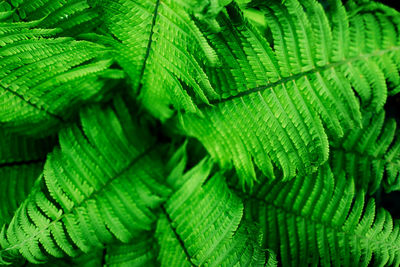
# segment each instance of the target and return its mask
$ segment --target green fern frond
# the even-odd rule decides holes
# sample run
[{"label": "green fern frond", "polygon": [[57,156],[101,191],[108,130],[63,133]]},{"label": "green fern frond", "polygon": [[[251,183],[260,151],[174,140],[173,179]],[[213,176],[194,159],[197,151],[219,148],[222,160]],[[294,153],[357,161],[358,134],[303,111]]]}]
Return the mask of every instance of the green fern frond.
[{"label": "green fern frond", "polygon": [[268,0],[3,0],[0,6],[0,265],[27,266],[42,264],[49,266],[278,266],[311,266],[400,266],[400,222],[395,220],[400,213],[387,204],[389,198],[396,199],[396,193],[384,194],[400,189],[400,145],[393,106],[400,98],[400,13],[382,4],[366,0]]},{"label": "green fern frond", "polygon": [[206,36],[220,56],[223,68],[206,68],[211,83],[222,99],[210,99],[212,106],[200,105],[202,116],[191,113],[184,113],[180,119],[186,134],[198,138],[223,168],[234,166],[244,181],[250,184],[256,179],[253,162],[270,178],[282,172],[285,179],[315,171],[328,157],[328,136],[339,137],[349,129],[361,126],[361,107],[374,111],[382,108],[387,96],[386,80],[393,87],[399,86],[399,35],[397,29],[400,24],[393,14],[382,12],[349,10],[349,16],[341,4],[334,2],[329,13],[325,12],[320,3],[311,0],[298,2],[291,0],[282,5],[277,1],[271,1],[266,4],[260,1],[253,1],[253,5],[265,13],[268,28],[273,38],[271,44],[248,22],[243,17],[236,5],[228,5],[227,12],[229,17],[222,13],[217,19],[222,28],[220,33]]},{"label": "green fern frond", "polygon": [[334,176],[328,165],[324,164],[317,173],[308,176],[298,177],[292,181],[284,183],[280,181],[267,181],[255,190],[254,194],[250,196],[246,204],[246,210],[254,220],[260,224],[264,234],[264,245],[277,252],[283,266],[370,266],[398,266],[400,262],[400,226],[398,221],[393,222],[391,215],[386,210],[376,209],[373,198],[366,203],[364,191],[355,192],[354,180],[348,178],[342,173]]},{"label": "green fern frond", "polygon": [[383,185],[386,191],[388,192],[400,189],[400,142],[398,138],[398,131],[396,128],[396,123],[394,119],[386,119],[383,111],[378,114],[372,113],[363,113],[363,129],[354,129],[345,133],[345,137],[331,144],[331,159],[330,157],[331,166],[335,166],[332,170],[340,172],[344,170],[348,177],[355,180],[356,187],[372,194],[376,192]]},{"label": "green fern frond", "polygon": [[163,213],[159,217],[156,230],[156,235],[160,248],[158,259],[162,266],[273,266],[274,258],[266,255],[259,245],[259,239],[260,235],[256,227],[242,217],[243,205],[240,199],[229,190],[221,173],[209,176],[211,166],[209,161],[203,161],[182,176],[178,176],[174,179],[169,179],[172,188],[180,187],[173,193],[162,207]]},{"label": "green fern frond", "polygon": [[49,134],[57,130],[57,126],[70,118],[74,108],[94,99],[101,90],[104,83],[102,76],[113,78],[113,73],[121,71],[109,69],[114,60],[108,55],[109,51],[103,46],[85,41],[76,41],[70,38],[44,38],[55,34],[58,30],[33,28],[39,22],[35,21],[27,23],[8,23],[0,25],[0,64],[1,68],[0,75],[0,124],[3,128],[25,134]]},{"label": "green fern frond", "polygon": [[60,148],[56,148],[48,157],[45,165],[43,179],[19,208],[9,226],[2,231],[0,258],[5,263],[20,254],[32,262],[44,262],[50,256],[61,257],[65,255],[76,256],[79,250],[87,252],[94,247],[99,247],[104,243],[110,242],[114,236],[120,240],[127,242],[131,240],[137,231],[150,229],[156,218],[151,209],[157,206],[169,190],[157,181],[162,175],[161,164],[150,158],[152,141],[148,134],[140,130],[134,123],[121,99],[115,98],[114,110],[110,108],[102,109],[98,107],[87,108],[81,112],[81,130],[77,125],[61,130],[59,136]]},{"label": "green fern frond", "polygon": [[104,1],[92,0],[102,11],[101,16],[104,20],[109,31],[117,40],[114,46],[118,53],[117,61],[131,78],[133,92],[140,93],[141,100],[152,113],[164,120],[172,115],[168,106],[171,102],[170,97],[175,96],[180,101],[175,101],[176,104],[194,112],[196,108],[191,98],[184,88],[194,91],[195,98],[207,103],[210,97],[217,97],[203,69],[203,62],[210,64],[215,64],[219,61],[214,51],[210,46],[198,27],[190,16],[191,10],[186,1],[172,1],[148,0],[144,1],[130,0],[108,0]]},{"label": "green fern frond", "polygon": [[[94,250],[87,253],[83,253],[76,257],[72,258],[65,257],[60,259],[56,258],[50,260],[45,263],[46,267],[72,267],[70,266],[79,267],[105,267],[109,265],[103,264],[105,259],[106,255],[104,255],[104,249],[100,249],[98,250]],[[38,267],[38,264],[31,263],[25,262],[21,264],[21,266],[32,267]],[[112,244],[118,247],[119,244]]]},{"label": "green fern frond", "polygon": [[15,10],[14,21],[30,21],[39,20],[38,28],[56,28],[60,29],[60,35],[67,36],[75,36],[82,33],[94,31],[101,23],[98,12],[89,6],[86,0],[41,0],[19,1],[9,1]]},{"label": "green fern frond", "polygon": [[[7,228],[3,228],[1,242],[2,249],[0,253],[3,265],[20,255],[32,262],[37,263],[47,261],[50,257],[77,256],[80,251],[88,252],[94,248],[113,243],[114,237],[126,243],[133,241],[142,234],[155,229],[154,237],[158,245],[152,246],[153,252],[161,266],[179,266],[183,264],[222,266],[242,265],[249,266],[274,266],[275,262],[273,255],[269,256],[260,247],[261,234],[255,226],[243,217],[243,205],[241,200],[229,190],[221,174],[210,175],[212,164],[211,160],[204,160],[184,174],[182,168],[172,171],[164,186],[160,179],[162,173],[158,172],[159,164],[148,156],[149,150],[144,148],[147,135],[127,136],[134,128],[122,103],[117,99],[114,112],[110,109],[101,110],[93,107],[83,111],[81,117],[82,131],[75,126],[61,131],[60,136],[61,151],[57,148],[49,155],[45,165],[43,183],[36,187],[17,211],[13,219]],[[136,244],[128,254],[129,245],[123,245],[124,257],[134,256],[132,264],[137,260],[151,260],[149,252],[150,248],[138,250],[145,245]],[[99,146],[105,142],[112,144],[114,149]],[[111,123],[114,127],[106,131],[104,122]],[[111,254],[105,258],[112,261],[117,259]],[[120,250],[106,249],[108,253],[116,253]]]},{"label": "green fern frond", "polygon": [[146,234],[147,235],[142,235],[133,242],[126,244],[113,244],[106,248],[105,255],[105,266],[112,267],[122,267],[157,266],[156,261],[156,252],[155,248],[156,244],[156,241],[152,235]]},{"label": "green fern frond", "polygon": [[10,221],[15,211],[28,195],[35,181],[41,173],[45,161],[46,153],[50,150],[51,146],[54,142],[52,138],[44,140],[37,140],[13,135],[0,129],[0,226]]}]

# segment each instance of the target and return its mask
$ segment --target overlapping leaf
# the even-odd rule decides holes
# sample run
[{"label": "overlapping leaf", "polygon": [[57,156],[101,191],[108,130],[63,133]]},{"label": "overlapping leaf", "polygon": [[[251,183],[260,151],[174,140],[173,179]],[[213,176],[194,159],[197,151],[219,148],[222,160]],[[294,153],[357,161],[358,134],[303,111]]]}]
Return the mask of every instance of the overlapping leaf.
[{"label": "overlapping leaf", "polygon": [[118,51],[117,61],[127,73],[131,79],[133,91],[137,93],[141,92],[140,98],[143,104],[147,106],[152,113],[163,119],[171,116],[171,111],[168,106],[171,102],[170,98],[173,97],[180,100],[173,102],[177,105],[193,111],[196,109],[191,98],[185,89],[192,91],[194,98],[207,102],[210,95],[216,97],[215,91],[211,86],[202,66],[204,61],[215,65],[217,60],[215,52],[210,46],[190,15],[191,13],[192,1],[128,0],[109,0],[103,1],[91,0],[102,11],[101,15],[104,20],[109,32],[115,38],[104,42],[109,43]]},{"label": "overlapping leaf", "polygon": [[383,186],[387,192],[389,192],[400,189],[400,145],[395,119],[385,119],[385,111],[378,114],[365,112],[363,120],[363,129],[356,128],[345,133],[345,137],[331,144],[331,156],[330,161],[332,166],[335,166],[334,171],[340,172],[345,171],[348,177],[355,180],[356,187],[372,194]]},{"label": "overlapping leaf", "polygon": [[317,173],[304,177],[298,177],[293,181],[285,183],[278,181],[271,182],[267,181],[257,189],[247,202],[246,209],[253,219],[259,222],[263,230],[265,246],[276,251],[283,266],[398,266],[400,262],[400,226],[398,221],[394,221],[389,213],[382,209],[376,209],[374,200],[365,201],[365,195],[363,191],[355,192],[354,180],[346,178],[343,172],[334,176],[328,165],[323,165]]},{"label": "overlapping leaf", "polygon": [[39,28],[56,28],[60,29],[59,35],[68,36],[75,36],[82,33],[94,31],[101,23],[98,12],[89,6],[88,2],[85,0],[47,0],[13,1],[7,0],[14,10],[13,17],[15,21],[32,21],[39,20],[38,25]]},{"label": "overlapping leaf", "polygon": [[56,148],[48,157],[44,169],[44,177],[39,186],[35,187],[27,199],[18,209],[9,225],[2,232],[0,258],[5,262],[21,254],[31,262],[39,262],[46,261],[49,255],[59,257],[66,255],[76,256],[79,251],[87,251],[113,240],[113,236],[125,242],[130,241],[139,230],[151,230],[151,224],[157,219],[150,209],[157,206],[168,191],[166,187],[161,185],[157,180],[163,176],[160,163],[150,158],[152,142],[152,137],[147,134],[135,125],[121,99],[117,97],[114,109],[108,108],[102,109],[98,106],[86,109],[81,112],[81,128],[76,125],[62,130],[59,135],[60,148]]},{"label": "overlapping leaf", "polygon": [[183,175],[179,175],[182,165],[178,164],[167,181],[176,191],[163,206],[163,212],[157,221],[156,236],[160,246],[160,251],[158,257],[161,266],[275,266],[274,256],[262,250],[259,244],[260,233],[254,225],[242,217],[243,205],[241,200],[228,189],[224,177],[219,173],[209,176],[211,166],[209,161],[203,161]]},{"label": "overlapping leaf", "polygon": [[320,4],[314,1],[297,1],[291,0],[282,5],[277,1],[271,1],[267,4],[254,0],[253,5],[265,13],[268,29],[272,35],[272,44],[268,43],[262,35],[243,18],[235,6],[228,6],[228,16],[221,14],[218,21],[223,29],[220,33],[207,36],[222,59],[224,67],[215,69],[209,67],[208,76],[221,98],[211,100],[212,106],[201,105],[202,116],[191,113],[182,114],[181,122],[186,133],[199,139],[222,167],[229,167],[233,164],[243,180],[251,184],[255,179],[254,163],[269,177],[282,173],[285,179],[311,172],[328,159],[328,135],[333,139],[342,136],[346,130],[362,126],[360,106],[374,111],[382,108],[388,94],[386,81],[394,88],[399,87],[399,54],[398,13],[388,9],[364,9],[350,10],[350,17],[339,2],[333,1],[330,12],[326,13]]},{"label": "overlapping leaf", "polygon": [[48,139],[42,139],[38,140],[22,137],[0,130],[0,226],[9,221],[18,207],[25,199],[29,193],[35,181],[41,173],[45,161],[46,155],[54,141],[52,138]]},{"label": "overlapping leaf", "polygon": [[[337,0],[326,1],[325,6],[314,0],[261,1],[257,0],[13,0],[0,3],[0,196],[0,226],[4,224],[0,238],[0,263],[17,265],[26,259],[32,263],[46,263],[50,266],[144,266],[275,266],[274,250],[283,266],[352,266],[400,266],[400,227],[385,210],[375,208],[374,201],[365,197],[383,187],[387,192],[399,189],[399,144],[394,120],[385,118],[383,107],[387,97],[400,92],[400,14],[384,5],[368,1],[350,1],[344,6]],[[136,98],[149,112],[163,122],[170,118],[168,126],[169,151],[182,139],[175,133],[196,137],[212,157],[197,162],[205,156],[196,149],[189,152],[196,156],[188,163],[184,145],[172,157],[155,137],[161,133],[149,132],[136,110]],[[59,130],[59,144],[48,156],[43,170],[44,159],[53,141],[31,139],[12,134],[48,135]],[[242,13],[242,3],[249,3],[248,7],[262,17],[263,25],[253,25]],[[100,104],[83,107],[90,103],[113,98],[113,105]],[[107,80],[125,77],[129,85],[112,83]],[[123,101],[117,92],[126,89],[130,95]],[[243,184],[250,185],[251,194],[243,192]],[[74,119],[79,108],[79,120]]]},{"label": "overlapping leaf", "polygon": [[113,60],[104,46],[86,41],[77,41],[69,37],[50,38],[60,30],[58,29],[46,29],[36,28],[38,21],[28,22],[4,23],[0,25],[0,123],[1,127],[24,134],[45,135],[56,131],[59,124],[67,121],[75,109],[84,103],[90,101],[99,96],[104,84],[104,77],[120,78],[122,74],[117,70],[110,69]]},{"label": "overlapping leaf", "polygon": [[[28,197],[18,209],[10,223],[2,229],[0,257],[4,265],[22,256],[32,263],[46,262],[53,257],[78,256],[81,251],[88,252],[113,242],[117,239],[125,243],[131,242],[141,235],[153,231],[159,246],[152,246],[158,262],[163,266],[176,266],[182,264],[202,265],[206,263],[215,266],[231,266],[236,264],[261,266],[274,263],[259,246],[260,234],[256,227],[242,217],[243,203],[227,187],[224,177],[220,174],[210,175],[212,164],[211,160],[205,160],[184,174],[185,160],[180,160],[181,150],[171,159],[178,164],[168,163],[173,169],[168,177],[164,175],[161,162],[154,152],[152,136],[137,127],[131,117],[121,98],[115,98],[113,108],[102,108],[95,106],[85,109],[81,113],[81,126],[75,125],[61,130],[59,134],[60,148],[56,148],[48,155],[43,174],[43,179],[39,180]],[[141,257],[140,251],[134,250],[134,255]]]}]

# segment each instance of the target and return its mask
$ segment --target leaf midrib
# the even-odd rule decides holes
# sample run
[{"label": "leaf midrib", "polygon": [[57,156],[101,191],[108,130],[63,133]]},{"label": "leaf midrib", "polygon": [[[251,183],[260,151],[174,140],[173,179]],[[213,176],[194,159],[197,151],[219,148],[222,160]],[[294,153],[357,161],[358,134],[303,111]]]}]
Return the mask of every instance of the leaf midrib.
[{"label": "leaf midrib", "polygon": [[182,238],[181,238],[173,224],[173,220],[171,219],[169,214],[164,206],[165,205],[161,205],[161,210],[162,212],[165,216],[167,220],[169,226],[171,230],[175,236],[186,257],[188,261],[192,267],[196,267],[198,265],[195,265],[192,261],[191,255],[189,253]]},{"label": "leaf midrib", "polygon": [[147,61],[150,55],[152,45],[153,41],[154,28],[157,20],[158,14],[158,9],[160,5],[160,0],[157,0],[154,10],[153,15],[150,31],[147,45],[146,50],[145,57],[144,57],[142,66],[140,72],[138,81],[139,81],[137,93],[138,91],[139,93],[142,86],[142,82],[147,64]]},{"label": "leaf midrib", "polygon": [[[352,232],[346,231],[339,225],[333,225],[333,224],[313,219],[310,215],[303,215],[293,210],[288,209],[284,207],[279,206],[272,202],[266,200],[266,199],[256,196],[247,195],[242,192],[241,195],[245,195],[244,202],[249,201],[255,201],[264,203],[267,206],[273,207],[275,209],[282,211],[283,213],[292,215],[297,218],[301,218],[305,221],[308,221],[314,224],[319,225],[325,228],[333,231],[338,233],[342,233],[348,236],[352,236],[360,240],[367,240],[372,241],[369,243],[375,243],[379,244],[379,248],[382,248],[382,243],[385,248],[390,247],[394,250],[400,251],[400,247],[396,246],[393,242],[385,240],[379,240],[376,238],[372,238],[365,235],[359,235]],[[234,188],[230,189],[236,192],[238,190]],[[375,211],[375,217],[377,212]]]},{"label": "leaf midrib", "polygon": [[72,213],[75,209],[81,207],[85,203],[90,200],[94,198],[107,188],[110,184],[126,172],[130,170],[133,166],[150,153],[158,146],[154,144],[150,146],[136,157],[124,168],[113,177],[112,177],[101,187],[97,191],[93,191],[91,195],[82,200],[81,202],[74,206],[69,210],[67,212],[63,212],[57,219],[53,220],[45,227],[31,236],[20,243],[18,243],[10,247],[0,250],[0,255],[5,252],[10,250],[17,249],[22,246],[28,242],[33,240],[40,236],[44,231],[48,230],[51,226],[60,221],[67,215]]},{"label": "leaf midrib", "polygon": [[361,54],[355,57],[351,57],[345,60],[336,62],[329,63],[323,66],[319,66],[306,71],[301,72],[290,76],[284,77],[275,82],[265,85],[252,88],[246,91],[240,92],[238,94],[230,96],[226,98],[210,100],[210,105],[202,102],[196,105],[200,108],[209,108],[215,105],[234,100],[234,99],[244,97],[256,93],[262,92],[266,90],[286,83],[292,81],[317,73],[324,71],[331,68],[336,68],[343,65],[358,61],[366,60],[371,57],[380,56],[387,53],[394,52],[400,50],[400,44],[399,46],[395,46],[385,49],[380,50],[376,50],[370,53],[366,54]]},{"label": "leaf midrib", "polygon": [[41,112],[43,112],[54,119],[61,122],[66,122],[63,117],[60,116],[36,104],[32,103],[29,99],[25,99],[24,96],[14,91],[7,87],[3,86],[0,87],[4,89],[4,90],[12,94],[18,98],[22,100],[22,102],[30,106],[36,110],[38,110]]}]

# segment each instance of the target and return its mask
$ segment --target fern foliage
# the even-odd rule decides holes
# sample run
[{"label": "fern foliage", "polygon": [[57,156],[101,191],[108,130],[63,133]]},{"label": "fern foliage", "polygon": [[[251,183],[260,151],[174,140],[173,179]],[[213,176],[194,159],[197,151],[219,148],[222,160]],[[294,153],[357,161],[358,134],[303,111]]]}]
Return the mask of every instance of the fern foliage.
[{"label": "fern foliage", "polygon": [[156,266],[156,257],[154,247],[155,241],[152,235],[146,234],[148,235],[142,235],[137,239],[133,242],[126,244],[121,243],[117,244],[113,244],[106,248],[106,254],[105,261],[107,266],[146,266]]},{"label": "fern foliage", "polygon": [[400,229],[398,208],[400,181],[400,148],[397,111],[400,88],[400,11],[375,1],[363,0],[268,0],[4,0],[0,5],[0,265],[25,266],[180,266],[400,266]]},{"label": "fern foliage", "polygon": [[1,200],[0,205],[0,226],[8,222],[12,217],[15,211],[24,200],[29,193],[35,181],[41,173],[43,168],[44,162],[46,158],[46,153],[50,151],[51,146],[54,142],[53,138],[37,140],[19,136],[15,136],[3,130],[0,133],[0,196]]},{"label": "fern foliage", "polygon": [[[143,231],[150,231],[156,223],[155,235],[160,245],[159,259],[162,266],[178,266],[194,261],[198,266],[207,263],[217,266],[221,264],[228,266],[239,263],[246,265],[263,265],[267,259],[260,247],[257,230],[244,223],[238,228],[242,218],[243,204],[239,198],[230,192],[222,176],[218,175],[202,187],[211,170],[212,165],[211,161],[204,161],[184,175],[175,170],[167,183],[161,183],[163,176],[160,159],[153,153],[155,148],[150,136],[135,126],[121,98],[115,98],[113,108],[88,107],[81,112],[81,127],[75,126],[61,130],[59,134],[60,149],[56,148],[48,155],[43,172],[43,179],[39,179],[36,186],[15,213],[14,218],[3,231],[1,258],[4,263],[20,254],[32,262],[41,263],[50,257],[77,256],[79,251],[88,252],[92,249],[111,242],[116,239],[128,243]],[[200,231],[198,236],[191,235],[201,221],[205,231]],[[198,206],[198,210],[193,210],[193,217],[185,216],[194,205]],[[114,124],[108,131],[104,122]],[[175,253],[165,253],[165,248],[169,251],[173,248]],[[168,196],[168,201],[164,204],[160,203]],[[158,209],[160,214],[156,216],[154,209]],[[89,233],[91,238],[85,239]],[[171,195],[172,190],[177,191]]]},{"label": "fern foliage", "polygon": [[205,72],[203,63],[216,64],[217,60],[215,52],[211,47],[195,22],[191,18],[191,1],[166,1],[152,0],[144,1],[122,0],[111,0],[103,1],[93,0],[102,11],[100,15],[104,18],[109,33],[119,41],[110,43],[117,51],[117,60],[121,66],[131,78],[133,93],[137,94],[140,88],[142,101],[154,114],[163,119],[171,116],[171,110],[167,107],[171,102],[170,98],[175,95],[179,100],[174,102],[188,110],[195,111],[196,107],[191,97],[184,88],[190,87],[193,92],[193,96],[208,104],[209,95],[217,97],[215,90],[211,85]]},{"label": "fern foliage", "polygon": [[99,13],[94,10],[88,3],[87,1],[77,0],[59,0],[55,1],[49,0],[33,0],[31,1],[9,1],[14,9],[13,20],[16,21],[25,21],[29,20],[32,21],[39,20],[38,27],[43,28],[56,28],[60,31],[57,35],[72,36],[92,31],[100,25]]},{"label": "fern foliage", "polygon": [[66,121],[71,115],[72,108],[96,96],[101,90],[104,83],[100,76],[108,76],[112,72],[109,68],[113,61],[110,57],[106,56],[108,50],[100,45],[83,41],[77,41],[67,37],[51,38],[45,38],[55,34],[58,30],[50,29],[32,28],[37,22],[6,23],[0,26],[1,41],[0,60],[2,69],[0,74],[1,104],[0,121],[4,128],[26,134],[34,134],[39,135],[50,129],[58,129],[54,127]]},{"label": "fern foliage", "polygon": [[373,199],[366,201],[364,191],[355,192],[354,180],[347,179],[343,172],[335,176],[328,165],[323,165],[318,172],[307,177],[302,177],[288,183],[272,182],[268,181],[257,189],[257,193],[251,196],[246,207],[253,218],[259,222],[267,238],[265,246],[278,252],[284,266],[368,266],[373,257],[373,266],[398,266],[400,262],[400,225],[393,220],[388,212],[382,209],[377,209]]},{"label": "fern foliage", "polygon": [[395,120],[391,119],[385,119],[385,111],[378,114],[372,113],[365,113],[363,120],[363,128],[359,128],[348,131],[343,139],[332,144],[331,149],[332,152],[331,161],[333,165],[338,166],[333,170],[341,172],[344,169],[348,176],[355,180],[356,186],[372,194],[383,185],[384,189],[388,192],[399,189],[400,153],[400,143],[398,139],[396,124]]},{"label": "fern foliage", "polygon": [[[356,10],[347,12],[340,3],[332,4],[332,11],[327,14],[319,3],[312,1],[285,1],[285,5],[272,1],[265,4],[257,2],[253,4],[260,8],[265,15],[269,30],[273,38],[273,46],[251,25],[245,20],[236,7],[232,6],[228,10],[229,18],[221,13],[222,32],[209,36],[211,42],[223,53],[223,66],[229,66],[228,70],[211,70],[211,80],[220,91],[220,98],[212,101],[213,106],[202,106],[202,116],[187,113],[182,116],[182,124],[188,134],[199,139],[223,167],[234,165],[244,181],[251,183],[255,178],[254,163],[268,176],[276,176],[276,165],[287,179],[312,172],[328,158],[328,136],[341,137],[346,130],[361,126],[361,115],[360,106],[373,111],[381,109],[386,100],[388,92],[386,80],[393,82],[392,87],[398,87],[398,45],[397,20],[389,13]],[[382,27],[371,29],[369,25],[380,25],[382,20]],[[329,17],[333,23],[328,23]],[[389,71],[389,66],[395,68]]]},{"label": "fern foliage", "polygon": [[[16,212],[15,216],[3,233],[5,237],[2,241],[5,248],[1,256],[5,260],[19,252],[33,262],[41,262],[47,258],[47,254],[60,257],[64,255],[77,256],[77,250],[88,252],[91,247],[95,247],[112,240],[113,235],[126,242],[133,238],[133,233],[140,230],[149,230],[152,222],[156,219],[151,210],[161,199],[166,190],[157,181],[161,176],[160,169],[149,157],[151,141],[145,142],[145,135],[137,131],[124,105],[120,103],[115,111],[109,108],[103,111],[98,107],[89,108],[81,112],[81,128],[75,126],[63,129],[59,134],[60,149],[56,148],[48,157],[43,170],[43,178]],[[115,126],[107,131],[101,123],[108,122],[110,118]],[[128,129],[137,134],[136,136],[126,134]],[[93,233],[90,240],[86,240],[87,233]],[[161,196],[153,194],[154,190],[160,192]],[[110,146],[104,146],[104,140]],[[127,186],[127,182],[133,185]]]},{"label": "fern foliage", "polygon": [[[273,264],[273,258],[268,259],[259,245],[259,234],[255,226],[242,218],[243,212],[243,202],[228,189],[222,175],[217,174],[211,177],[206,176],[210,170],[208,161],[204,161],[188,172],[181,178],[170,177],[173,188],[180,184],[180,187],[163,206],[163,214],[157,221],[156,236],[160,244],[160,251],[159,258],[162,266],[236,266],[264,266],[268,264]],[[205,181],[206,177],[210,180]]]}]

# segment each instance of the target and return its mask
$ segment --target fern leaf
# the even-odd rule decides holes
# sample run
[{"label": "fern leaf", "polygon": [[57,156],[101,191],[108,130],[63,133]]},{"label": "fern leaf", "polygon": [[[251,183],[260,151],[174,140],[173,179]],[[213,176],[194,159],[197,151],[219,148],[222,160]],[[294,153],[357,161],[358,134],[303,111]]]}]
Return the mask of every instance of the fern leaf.
[{"label": "fern leaf", "polygon": [[163,211],[157,222],[156,235],[160,248],[158,259],[162,266],[256,266],[264,266],[268,264],[273,266],[274,258],[266,255],[259,246],[258,233],[256,227],[242,218],[243,205],[240,199],[229,190],[221,174],[209,175],[211,165],[207,161],[203,161],[180,178],[171,183],[173,189],[177,183],[181,186],[163,205]]},{"label": "fern leaf", "polygon": [[117,244],[111,245],[106,248],[105,265],[111,267],[119,267],[150,266],[157,266],[156,261],[156,251],[154,247],[156,241],[152,236],[148,235],[142,235],[133,242],[128,244]]},{"label": "fern leaf", "polygon": [[13,135],[3,130],[0,130],[0,226],[10,221],[15,211],[24,200],[29,193],[35,181],[42,172],[46,154],[50,150],[51,146],[54,141],[52,139],[40,140],[31,139]]},{"label": "fern leaf", "polygon": [[371,195],[384,189],[387,193],[399,189],[400,146],[395,119],[385,118],[386,99],[400,92],[400,12],[381,4],[366,0],[339,1],[287,0],[6,0],[0,3],[0,201],[0,265],[25,266],[144,266],[278,266],[277,257],[282,266],[400,266],[400,225],[388,211],[376,206]]},{"label": "fern leaf", "polygon": [[82,33],[94,31],[96,26],[97,28],[101,22],[97,11],[90,7],[86,0],[31,0],[29,1],[10,1],[15,9],[14,21],[32,21],[39,20],[38,27],[43,28],[56,28],[60,29],[59,35],[68,36],[75,36]]},{"label": "fern leaf", "polygon": [[400,226],[398,221],[393,222],[390,214],[385,210],[375,208],[374,200],[372,199],[365,203],[365,195],[363,191],[355,192],[354,180],[348,178],[342,173],[334,176],[328,165],[324,164],[318,172],[308,176],[298,177],[294,180],[286,183],[279,181],[267,181],[257,189],[247,202],[246,209],[254,220],[260,223],[265,237],[264,241],[265,246],[277,252],[283,266],[369,266],[370,262],[373,266],[398,266],[400,262]]},{"label": "fern leaf", "polygon": [[[112,243],[101,249],[94,250],[88,253],[85,253],[75,258],[70,258],[54,259],[46,263],[46,266],[54,267],[59,266],[66,267],[70,266],[83,267],[122,267],[157,266],[156,259],[156,248],[155,250],[156,241],[152,235],[152,232],[146,232],[135,238],[135,240],[129,243]],[[38,266],[34,264],[29,264],[26,266]]]},{"label": "fern leaf", "polygon": [[[240,199],[229,190],[221,173],[210,176],[212,165],[211,160],[205,160],[186,172],[178,165],[177,169],[172,171],[166,185],[161,184],[160,178],[162,174],[157,172],[157,162],[146,156],[146,134],[141,135],[137,130],[137,136],[127,135],[134,127],[120,101],[116,98],[115,113],[110,109],[101,110],[94,107],[82,111],[81,120],[83,132],[74,127],[60,131],[60,141],[61,151],[57,148],[49,155],[45,166],[43,183],[33,189],[27,200],[20,207],[8,227],[2,231],[0,256],[4,264],[20,255],[34,263],[47,261],[50,257],[77,256],[80,251],[87,252],[113,242],[114,237],[125,243],[135,240],[141,235],[150,235],[156,222],[156,227],[154,236],[159,246],[149,247],[150,242],[133,245],[123,245],[118,249],[107,249],[106,261],[132,264],[156,260],[163,266],[176,266],[189,263],[198,265],[209,264],[213,266],[231,266],[237,264],[249,266],[274,266],[275,262],[272,252],[267,254],[260,247],[261,235],[255,226],[242,217],[243,205]],[[115,126],[111,128],[103,128],[106,121]],[[113,150],[104,146],[105,142],[112,144]],[[200,226],[199,231],[192,231]],[[172,249],[177,253],[169,253]]]},{"label": "fern leaf", "polygon": [[378,114],[372,113],[365,113],[363,120],[363,129],[354,129],[346,132],[345,137],[331,144],[331,159],[330,157],[331,166],[336,166],[332,169],[338,172],[345,170],[347,176],[355,180],[356,187],[372,194],[380,188],[382,184],[386,191],[389,192],[400,189],[399,177],[400,167],[400,143],[397,136],[396,123],[393,119],[385,119],[385,112],[383,111]]},{"label": "fern leaf", "polygon": [[[46,267],[68,267],[72,266],[77,267],[103,267],[107,266],[103,264],[104,260],[103,253],[104,250],[94,250],[88,253],[82,254],[74,258],[70,258],[64,257],[66,258],[58,259],[56,258],[46,262]],[[25,262],[23,266],[32,267],[38,266],[38,264],[28,263],[30,262]]]},{"label": "fern leaf", "polygon": [[189,5],[184,1],[170,1],[148,0],[144,1],[130,0],[110,0],[104,1],[92,0],[102,11],[101,15],[110,32],[118,41],[113,46],[117,52],[117,61],[127,73],[131,79],[133,91],[139,94],[142,101],[152,113],[163,119],[171,117],[171,111],[168,106],[171,102],[169,98],[173,95],[180,99],[179,105],[191,110],[196,110],[192,100],[183,88],[190,88],[194,93],[195,97],[207,103],[210,96],[216,97],[215,91],[211,86],[202,66],[204,61],[215,65],[218,61],[215,52],[209,45],[206,39],[190,16],[192,12]]},{"label": "fern leaf", "polygon": [[200,105],[201,116],[187,112],[180,117],[180,122],[186,134],[198,138],[223,168],[235,167],[243,182],[251,185],[256,178],[253,161],[268,178],[283,174],[284,179],[313,172],[328,159],[328,136],[342,136],[346,130],[361,126],[361,108],[376,111],[382,108],[387,96],[386,79],[394,87],[398,87],[399,39],[397,30],[399,23],[394,14],[382,12],[345,10],[337,0],[328,14],[317,1],[301,1],[291,0],[282,5],[277,1],[271,1],[267,4],[256,0],[252,4],[265,13],[268,28],[273,37],[271,45],[242,15],[237,6],[229,5],[227,9],[228,17],[222,13],[217,19],[223,29],[220,33],[207,36],[221,58],[223,68],[207,68],[211,83],[222,99],[211,99],[212,106]]},{"label": "fern leaf", "polygon": [[56,148],[48,157],[44,169],[43,179],[16,212],[12,221],[2,232],[0,258],[4,262],[11,260],[20,254],[33,263],[45,262],[49,256],[61,257],[65,255],[76,256],[79,251],[87,252],[92,248],[112,241],[113,236],[124,242],[129,242],[138,231],[149,230],[156,218],[151,209],[157,206],[169,190],[157,181],[162,175],[160,164],[150,158],[152,143],[151,137],[136,127],[121,99],[116,98],[114,107],[115,111],[110,108],[102,109],[98,106],[85,109],[81,113],[81,129],[77,125],[62,130],[59,135],[60,148]]},{"label": "fern leaf", "polygon": [[0,72],[0,88],[1,92],[0,99],[0,122],[3,128],[21,133],[38,135],[49,134],[58,129],[56,126],[66,121],[71,117],[73,109],[86,102],[92,101],[101,90],[105,80],[100,77],[111,77],[109,68],[113,61],[107,54],[107,50],[103,46],[85,41],[76,41],[70,38],[43,38],[54,35],[57,30],[32,28],[37,22],[28,23],[9,23],[0,25],[0,64],[2,68]]}]

